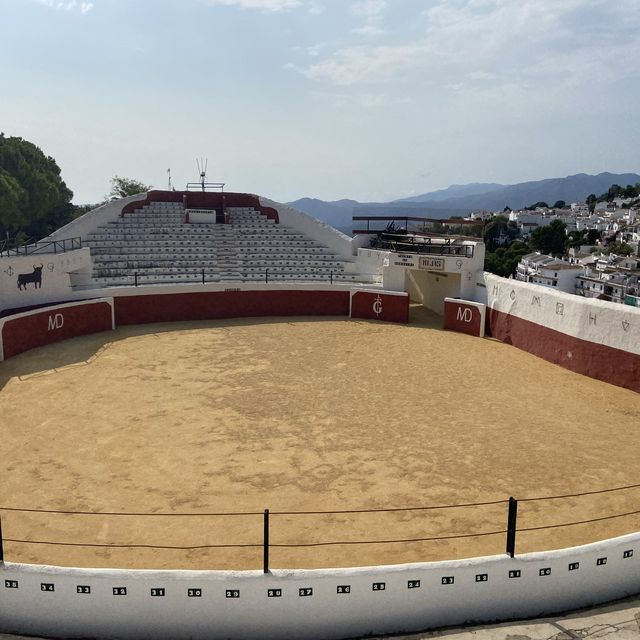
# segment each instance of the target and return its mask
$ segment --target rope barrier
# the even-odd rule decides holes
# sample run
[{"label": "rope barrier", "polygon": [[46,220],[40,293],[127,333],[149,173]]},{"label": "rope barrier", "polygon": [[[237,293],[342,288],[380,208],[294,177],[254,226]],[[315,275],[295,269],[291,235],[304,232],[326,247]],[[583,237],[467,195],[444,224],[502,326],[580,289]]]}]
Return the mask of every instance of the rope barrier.
[{"label": "rope barrier", "polygon": [[[326,546],[365,545],[394,544],[439,541],[500,535],[506,533],[505,529],[495,531],[403,539],[363,540],[346,540],[303,543],[270,543],[271,548],[302,548]],[[241,544],[179,545],[120,544],[104,543],[80,543],[4,538],[5,542],[24,544],[80,547],[165,549],[186,550],[228,548],[259,548],[264,545],[251,543]],[[530,532],[592,523],[640,514],[640,510],[628,512],[584,520],[558,524],[519,528],[518,532]]]},{"label": "rope barrier", "polygon": [[449,505],[441,505],[410,507],[386,508],[358,509],[332,510],[284,511],[269,511],[273,515],[321,515],[370,513],[424,511],[431,510],[461,508],[485,506],[501,504],[505,504],[509,501],[504,499],[500,500],[472,503],[465,503]]},{"label": "rope barrier", "polygon": [[518,532],[538,531],[539,530],[551,529],[584,524],[588,524],[612,519],[640,514],[640,510],[635,511],[590,519],[586,520],[567,523],[563,523],[552,525],[547,525],[535,527],[522,528],[518,527]]},{"label": "rope barrier", "polygon": [[530,502],[537,501],[561,499],[601,494],[632,489],[640,488],[640,484],[633,484],[614,488],[590,491],[571,494],[525,498],[519,498],[518,502]]},{"label": "rope barrier", "polygon": [[139,548],[154,549],[196,550],[201,549],[228,548],[262,548],[263,544],[227,544],[176,546],[172,545],[127,544],[105,543],[79,543],[36,540],[24,540],[20,539],[4,538],[4,542],[8,542],[24,544],[60,546],[71,547],[85,547],[141,549]]},{"label": "rope barrier", "polygon": [[[261,516],[263,511],[211,512],[140,512],[104,511],[46,509],[0,506],[0,511],[13,512],[57,514],[61,515],[147,517],[224,517]],[[407,507],[329,510],[305,510],[271,511],[272,515],[290,516],[305,515],[337,515],[354,514],[407,512],[490,506],[507,503],[508,499],[454,504]],[[523,498],[518,499],[520,503],[539,501],[572,498],[609,493],[640,488],[640,483],[620,487],[575,493]]]},{"label": "rope barrier", "polygon": [[165,512],[120,512],[98,511],[84,511],[66,510],[46,509],[28,508],[8,507],[0,506],[0,511],[34,513],[40,513],[62,515],[119,516],[148,517],[212,517],[235,516],[261,516],[263,512],[204,512],[200,513],[178,512],[169,513]]},{"label": "rope barrier", "polygon": [[[5,538],[4,542],[9,542],[25,544],[81,547],[120,548],[176,549],[181,550],[224,548],[261,548],[264,544],[223,544],[184,546],[164,545],[95,543],[79,543]],[[504,534],[505,530],[444,536],[404,539],[374,540],[330,541],[307,543],[270,543],[270,548],[296,548],[326,546],[386,544],[407,543],[480,537]]]},{"label": "rope barrier", "polygon": [[[242,516],[262,516],[263,512],[254,512],[250,511],[244,512],[201,512],[197,513],[185,512],[122,512],[65,510],[11,507],[0,506],[0,511],[68,515],[126,516],[134,517],[207,517]],[[328,510],[270,511],[272,515],[294,516],[299,515],[337,515],[367,513],[384,513],[420,511],[474,507],[504,504],[509,500],[499,500],[471,503],[409,507],[360,509]]]}]

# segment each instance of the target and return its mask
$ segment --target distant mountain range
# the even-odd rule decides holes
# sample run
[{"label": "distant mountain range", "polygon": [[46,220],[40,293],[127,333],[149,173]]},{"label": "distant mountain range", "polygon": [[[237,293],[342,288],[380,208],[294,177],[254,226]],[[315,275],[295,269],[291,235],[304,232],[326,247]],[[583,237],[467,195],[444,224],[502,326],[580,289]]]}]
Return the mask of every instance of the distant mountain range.
[{"label": "distant mountain range", "polygon": [[615,174],[606,172],[596,175],[578,174],[562,178],[554,178],[508,185],[489,183],[475,183],[464,185],[452,185],[448,188],[387,203],[363,203],[348,199],[329,202],[311,198],[304,198],[288,203],[291,206],[341,229],[351,228],[351,218],[355,215],[411,215],[438,218],[445,218],[455,215],[466,215],[472,211],[484,210],[499,211],[508,206],[514,209],[526,207],[540,201],[553,205],[559,199],[568,203],[584,201],[589,194],[601,195],[607,191],[612,184],[624,185],[640,183],[640,175],[635,173]]}]

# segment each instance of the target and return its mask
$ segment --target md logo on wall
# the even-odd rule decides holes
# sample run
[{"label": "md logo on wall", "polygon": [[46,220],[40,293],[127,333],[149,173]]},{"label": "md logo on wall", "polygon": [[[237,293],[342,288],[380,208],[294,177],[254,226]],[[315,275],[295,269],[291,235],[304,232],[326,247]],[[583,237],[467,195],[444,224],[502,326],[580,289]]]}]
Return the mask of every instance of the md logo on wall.
[{"label": "md logo on wall", "polygon": [[484,337],[486,305],[469,301],[452,298],[445,298],[444,321],[444,329],[451,330],[479,337]]},{"label": "md logo on wall", "polygon": [[0,333],[2,340],[3,358],[7,359],[30,349],[73,337],[114,329],[112,299],[100,299],[93,301],[63,304],[47,310],[36,310],[0,319]]}]

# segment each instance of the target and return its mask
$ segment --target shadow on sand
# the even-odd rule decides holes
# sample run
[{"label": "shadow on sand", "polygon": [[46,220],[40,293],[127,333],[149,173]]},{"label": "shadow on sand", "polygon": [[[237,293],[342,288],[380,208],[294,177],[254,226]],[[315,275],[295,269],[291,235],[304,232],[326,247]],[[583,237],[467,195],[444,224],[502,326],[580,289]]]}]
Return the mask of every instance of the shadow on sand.
[{"label": "shadow on sand", "polygon": [[[67,367],[88,365],[113,344],[132,337],[178,331],[270,324],[293,324],[300,322],[351,321],[348,317],[341,316],[285,317],[270,317],[241,318],[218,320],[204,320],[125,326],[120,327],[115,330],[74,338],[64,341],[65,348],[56,343],[31,350],[0,363],[0,391],[13,378],[24,378],[39,375],[46,375]],[[410,314],[410,326],[442,330],[442,317],[419,305],[411,305]],[[356,321],[376,325],[377,321],[361,320]]]}]

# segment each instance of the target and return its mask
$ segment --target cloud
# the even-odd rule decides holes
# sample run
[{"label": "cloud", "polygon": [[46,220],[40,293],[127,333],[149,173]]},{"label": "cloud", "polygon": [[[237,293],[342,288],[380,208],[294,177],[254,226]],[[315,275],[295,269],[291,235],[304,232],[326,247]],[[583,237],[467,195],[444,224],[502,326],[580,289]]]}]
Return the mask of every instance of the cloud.
[{"label": "cloud", "polygon": [[326,5],[322,4],[316,0],[312,0],[309,4],[309,14],[314,15],[320,15],[326,11]]},{"label": "cloud", "polygon": [[[430,8],[415,16],[414,24],[421,25],[420,34],[405,42],[380,45],[346,45],[328,52],[299,70],[309,79],[341,86],[411,80],[423,85],[475,90],[481,83],[484,87],[521,85],[524,89],[546,90],[563,82],[576,87],[635,75],[633,57],[640,58],[640,39],[636,36],[640,22],[640,4],[635,0],[562,0],[438,0]],[[356,36],[382,36],[379,18],[384,10],[392,11],[384,0],[364,0],[350,5],[350,14],[365,17],[365,25],[351,30]]]},{"label": "cloud", "polygon": [[266,12],[278,12],[291,10],[299,7],[303,5],[303,0],[207,0],[208,4],[238,7],[244,9],[257,9]]},{"label": "cloud", "polygon": [[94,8],[94,3],[85,1],[71,0],[64,1],[60,0],[38,0],[40,4],[53,9],[71,12],[72,11],[78,12],[82,14],[86,14]]},{"label": "cloud", "polygon": [[341,49],[335,52],[328,58],[317,63],[312,64],[302,70],[303,74],[310,79],[320,81],[328,81],[337,85],[346,86],[361,83],[373,82],[378,83],[386,80],[398,70],[412,66],[416,59],[424,55],[426,48],[421,42],[398,46],[379,46],[375,47],[359,46]]},{"label": "cloud", "polygon": [[407,104],[411,103],[411,99],[403,96],[390,96],[385,94],[367,93],[355,93],[351,94],[347,93],[317,92],[313,92],[312,97],[323,102],[329,102],[338,108],[342,108],[355,106],[360,108],[373,109]]},{"label": "cloud", "polygon": [[362,17],[376,16],[383,12],[387,7],[387,0],[361,0],[352,4],[349,9],[352,14],[356,16],[364,16]]},{"label": "cloud", "polygon": [[349,10],[352,15],[359,17],[363,17],[365,20],[362,26],[351,29],[351,33],[361,36],[368,37],[380,36],[386,32],[382,27],[382,15],[387,7],[387,0],[361,0],[350,5]]}]

